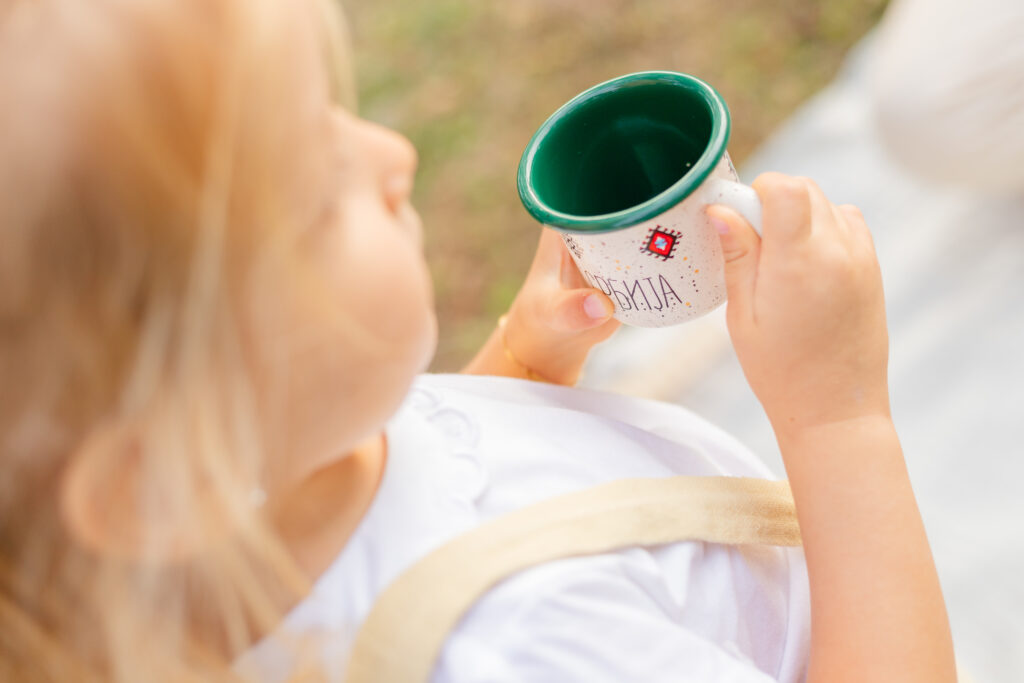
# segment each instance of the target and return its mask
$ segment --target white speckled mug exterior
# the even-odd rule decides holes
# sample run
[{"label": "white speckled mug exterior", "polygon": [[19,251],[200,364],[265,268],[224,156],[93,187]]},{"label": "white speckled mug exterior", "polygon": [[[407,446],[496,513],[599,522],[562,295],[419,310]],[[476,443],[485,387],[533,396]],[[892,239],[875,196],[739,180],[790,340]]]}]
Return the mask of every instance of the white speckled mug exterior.
[{"label": "white speckled mug exterior", "polygon": [[[696,191],[664,213],[626,229],[604,233],[563,233],[562,237],[581,272],[590,285],[604,292],[616,305],[615,317],[625,323],[642,327],[660,327],[677,324],[710,312],[726,300],[724,265],[719,236],[704,212],[705,206],[721,200],[714,192],[716,184],[705,181]],[[709,177],[733,181],[738,180],[727,153]]]},{"label": "white speckled mug exterior", "polygon": [[[560,232],[586,282],[605,293],[615,305],[615,317],[626,324],[643,327],[662,327],[681,323],[712,311],[726,300],[723,258],[718,234],[704,211],[709,204],[722,203],[734,208],[760,230],[760,203],[754,190],[741,184],[725,149],[729,131],[728,111],[717,92],[696,78],[671,72],[646,72],[628,75],[593,87],[567,103],[537,132],[524,154],[519,173],[519,192],[525,206],[538,221]],[[575,129],[565,132],[564,118],[605,94],[617,95],[630,86],[671,87],[680,82],[699,91],[701,98],[696,107],[707,106],[707,117],[713,121],[698,160],[686,163],[686,171],[665,190],[633,206],[598,215],[580,215],[555,208],[544,198],[544,183],[555,184],[557,191],[569,186],[578,194],[585,179],[568,178],[558,159],[567,156],[564,141],[545,146],[547,139],[556,135],[586,143],[591,130],[570,119]],[[624,171],[614,167],[611,188]],[[551,128],[563,124],[563,130],[551,134]],[[593,181],[599,184],[606,179],[602,176]],[[586,168],[577,174],[585,176]]]}]

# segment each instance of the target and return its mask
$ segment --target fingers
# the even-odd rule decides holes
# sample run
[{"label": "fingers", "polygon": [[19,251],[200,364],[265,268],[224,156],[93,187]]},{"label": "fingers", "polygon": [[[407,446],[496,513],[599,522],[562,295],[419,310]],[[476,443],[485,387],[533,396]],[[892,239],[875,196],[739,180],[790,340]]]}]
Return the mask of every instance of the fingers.
[{"label": "fingers", "polygon": [[807,238],[811,234],[812,216],[811,194],[808,185],[803,179],[772,172],[761,175],[751,184],[761,199],[763,210],[763,228],[765,242],[789,243]]},{"label": "fingers", "polygon": [[844,204],[837,207],[847,219],[857,221],[863,221],[863,216],[859,208],[851,204]]},{"label": "fingers", "polygon": [[858,207],[850,204],[845,204],[837,207],[838,212],[842,215],[845,222],[850,229],[858,231],[869,231],[862,213]]},{"label": "fingers", "polygon": [[856,237],[861,239],[873,253],[875,249],[872,235],[863,215],[859,208],[850,204],[845,204],[837,207],[837,211],[842,215],[849,233]]},{"label": "fingers", "polygon": [[809,178],[799,176],[796,180],[802,181],[806,186],[811,207],[811,233],[818,229],[826,230],[830,227],[841,227],[843,219],[837,207],[831,203],[816,182]]},{"label": "fingers", "polygon": [[727,294],[730,306],[743,311],[750,311],[757,274],[761,241],[753,227],[742,217],[733,210],[721,205],[712,205],[706,211],[719,233],[725,264],[725,274]]},{"label": "fingers", "polygon": [[563,243],[562,246],[560,264],[558,276],[561,284],[563,288],[568,289],[585,288],[590,286],[584,278],[568,250]]},{"label": "fingers", "polygon": [[549,228],[543,228],[527,283],[521,292],[532,292],[528,298],[533,302],[528,308],[533,311],[533,319],[540,322],[547,329],[564,333],[584,331],[601,325],[609,320],[614,312],[614,306],[610,299],[599,290],[590,287],[579,271],[559,233]]},{"label": "fingers", "polygon": [[568,250],[560,234],[550,228],[544,227],[542,231],[531,268],[531,277],[539,278],[547,280],[557,280],[564,289],[574,289],[588,286]]},{"label": "fingers", "polygon": [[549,273],[557,273],[561,263],[562,257],[566,249],[560,234],[550,228],[543,227],[533,264],[533,268],[540,268]]},{"label": "fingers", "polygon": [[778,173],[764,173],[753,184],[761,199],[764,210],[765,237],[770,246],[794,243],[815,234],[831,237],[845,235],[853,225],[867,228],[857,208],[847,204],[845,210],[831,203],[819,186],[810,178],[791,176]]},{"label": "fingers", "polygon": [[549,328],[563,332],[576,332],[599,326],[610,319],[614,312],[614,306],[611,300],[599,290],[586,288],[558,292],[550,299],[547,315]]}]

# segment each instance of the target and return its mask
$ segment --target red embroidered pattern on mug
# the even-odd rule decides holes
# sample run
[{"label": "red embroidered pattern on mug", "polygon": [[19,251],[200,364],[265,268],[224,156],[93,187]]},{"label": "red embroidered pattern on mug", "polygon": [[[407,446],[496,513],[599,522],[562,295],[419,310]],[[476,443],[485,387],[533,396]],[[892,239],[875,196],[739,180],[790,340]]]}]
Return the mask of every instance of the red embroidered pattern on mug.
[{"label": "red embroidered pattern on mug", "polygon": [[650,229],[644,243],[640,250],[649,253],[666,261],[673,257],[673,253],[675,249],[677,241],[682,234],[674,230],[669,230],[663,229],[660,225]]}]

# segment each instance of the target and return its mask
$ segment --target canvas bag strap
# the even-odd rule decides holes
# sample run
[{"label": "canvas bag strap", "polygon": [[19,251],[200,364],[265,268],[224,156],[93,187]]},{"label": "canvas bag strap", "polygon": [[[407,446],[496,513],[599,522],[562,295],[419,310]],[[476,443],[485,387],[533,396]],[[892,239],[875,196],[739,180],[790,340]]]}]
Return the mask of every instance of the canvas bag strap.
[{"label": "canvas bag strap", "polygon": [[504,578],[529,567],[560,558],[603,553],[625,547],[655,545],[690,540],[724,544],[756,544],[795,546],[802,544],[789,482],[733,477],[679,477],[620,480],[544,501],[488,522],[448,542],[406,570],[381,594],[357,635],[348,666],[345,683],[427,683],[448,633],[481,595]]}]

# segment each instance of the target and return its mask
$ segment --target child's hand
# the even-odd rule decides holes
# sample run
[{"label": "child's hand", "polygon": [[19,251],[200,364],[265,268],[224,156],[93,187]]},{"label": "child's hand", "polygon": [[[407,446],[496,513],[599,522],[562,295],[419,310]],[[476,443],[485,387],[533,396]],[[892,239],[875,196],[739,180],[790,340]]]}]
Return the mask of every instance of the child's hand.
[{"label": "child's hand", "polygon": [[621,325],[611,317],[615,306],[605,294],[587,284],[557,232],[544,227],[529,273],[510,309],[506,332],[508,345],[518,359],[545,379],[564,384],[574,384],[590,350],[594,345],[606,339]]},{"label": "child's hand", "polygon": [[[543,379],[556,383],[570,385],[575,383],[590,349],[596,344],[608,338],[619,326],[619,322],[611,317],[615,307],[606,295],[586,283],[557,233],[544,227],[532,266],[508,313],[503,343],[501,331],[496,331],[465,371],[476,374],[493,374],[523,377],[529,376],[524,367]],[[504,350],[506,346],[521,367],[509,362]]]},{"label": "child's hand", "polygon": [[771,173],[760,176],[753,184],[763,203],[763,239],[759,237],[742,217],[720,204],[707,209],[722,233],[728,295],[727,319],[731,337],[746,376],[778,433],[872,414],[889,416],[887,377],[888,341],[881,276],[870,233],[859,211],[851,206],[834,207],[812,181]]}]

